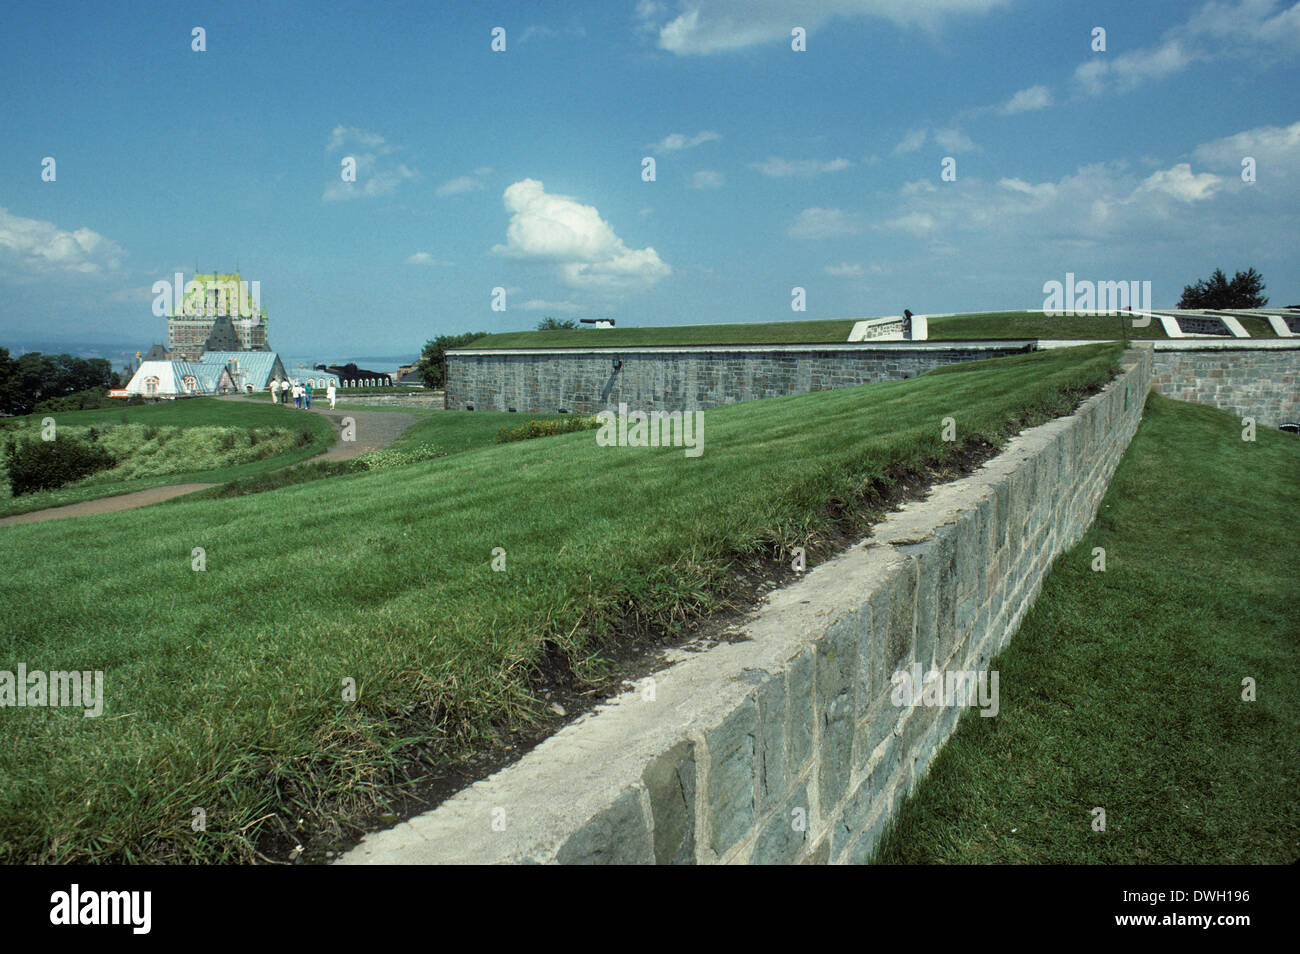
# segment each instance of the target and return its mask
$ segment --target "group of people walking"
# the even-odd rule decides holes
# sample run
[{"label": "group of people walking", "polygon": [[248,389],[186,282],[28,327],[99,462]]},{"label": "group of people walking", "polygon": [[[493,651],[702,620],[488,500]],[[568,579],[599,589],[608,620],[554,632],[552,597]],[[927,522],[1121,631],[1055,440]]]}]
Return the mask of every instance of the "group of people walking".
[{"label": "group of people walking", "polygon": [[[296,381],[291,382],[286,380],[282,382],[278,379],[273,379],[270,383],[270,391],[272,403],[292,403],[294,407],[302,409],[310,409],[313,395],[313,387],[310,380],[304,385]],[[335,407],[336,393],[335,384],[331,380],[326,389],[326,394],[331,410]]]}]

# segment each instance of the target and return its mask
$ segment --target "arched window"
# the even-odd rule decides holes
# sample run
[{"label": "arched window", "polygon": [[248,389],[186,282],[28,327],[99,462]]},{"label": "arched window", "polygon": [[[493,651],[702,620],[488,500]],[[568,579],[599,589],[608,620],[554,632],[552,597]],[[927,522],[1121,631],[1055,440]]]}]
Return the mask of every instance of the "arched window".
[{"label": "arched window", "polygon": [[144,379],[143,384],[144,393],[148,395],[156,395],[159,387],[159,379],[155,376],[149,376]]},{"label": "arched window", "polygon": [[188,392],[193,393],[197,387],[197,383],[196,378],[192,375],[186,375],[183,379],[183,388]]}]

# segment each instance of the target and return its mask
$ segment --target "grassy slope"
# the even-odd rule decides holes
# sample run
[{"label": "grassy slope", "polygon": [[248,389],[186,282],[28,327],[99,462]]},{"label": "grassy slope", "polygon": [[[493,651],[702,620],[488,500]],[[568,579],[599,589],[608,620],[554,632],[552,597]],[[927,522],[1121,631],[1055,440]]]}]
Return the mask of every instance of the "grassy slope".
[{"label": "grassy slope", "polygon": [[1264,319],[1259,317],[1238,315],[1237,319],[1252,338],[1274,338],[1278,337],[1271,324]]},{"label": "grassy slope", "polygon": [[[381,803],[396,760],[419,750],[444,760],[541,711],[527,684],[549,641],[583,669],[597,669],[602,647],[629,612],[673,629],[685,612],[713,606],[736,556],[816,541],[828,500],[851,502],[887,471],[940,461],[958,448],[940,441],[941,418],[953,414],[964,438],[991,440],[1074,404],[1066,389],[1096,385],[1112,373],[1118,348],[1096,346],[969,364],[963,371],[744,404],[706,412],[704,456],[687,460],[679,448],[600,448],[590,432],[482,448],[443,459],[230,500],[185,502],[151,510],[8,528],[0,536],[0,570],[7,582],[8,625],[0,636],[0,657],[35,669],[105,669],[108,700],[102,719],[50,709],[1,709],[0,861],[242,857],[275,810],[316,827],[322,819],[355,817]],[[197,836],[188,826],[192,806],[207,808],[209,831]],[[351,676],[361,689],[356,704],[340,702],[340,682]],[[493,547],[507,549],[507,572],[490,570]],[[191,571],[191,547],[206,549],[207,571]]]},{"label": "grassy slope", "polygon": [[854,318],[838,320],[766,322],[680,326],[509,332],[487,335],[464,347],[471,350],[489,348],[579,348],[663,345],[672,346],[687,345],[845,342],[855,322]]},{"label": "grassy slope", "polygon": [[1166,338],[1162,324],[1154,317],[1145,328],[1132,327],[1131,320],[1119,317],[1067,316],[1052,317],[1035,312],[999,312],[938,317],[928,321],[928,340],[1063,339],[1115,339],[1126,333],[1128,338]]},{"label": "grassy slope", "polygon": [[[856,319],[683,326],[509,332],[485,336],[466,346],[469,350],[499,348],[615,348],[637,346],[667,346],[808,343],[845,343]],[[933,318],[928,321],[928,340],[1069,339],[1112,339],[1121,336],[1120,317],[1049,317],[1037,312],[1009,311]],[[1129,338],[1165,338],[1161,324],[1155,319],[1145,328],[1127,328]]]},{"label": "grassy slope", "polygon": [[[1078,545],[1060,558],[1012,645],[992,664],[1000,673],[1001,712],[993,719],[967,713],[882,846],[878,859],[890,863],[1287,863],[1296,860],[1300,830],[1300,668],[1297,664],[1300,615],[1295,598],[1300,551],[1294,518],[1300,506],[1300,441],[1261,429],[1256,443],[1242,442],[1240,420],[1217,410],[1152,396],[1143,422],[1112,482],[1095,525]],[[1241,701],[1241,682],[1247,675],[1258,681],[1258,702]],[[1106,833],[1091,831],[1091,809],[1100,806],[1108,813]],[[1107,571],[1091,572],[1092,549],[1106,549]]]},{"label": "grassy slope", "polygon": [[220,401],[213,398],[193,398],[148,405],[35,415],[13,420],[38,421],[47,416],[53,417],[57,425],[81,426],[102,423],[131,423],[186,426],[274,426],[294,429],[307,428],[313,436],[312,442],[285,454],[220,469],[181,473],[83,486],[76,486],[0,499],[0,517],[143,490],[158,486],[188,483],[218,483],[259,474],[315,456],[332,445],[338,436],[330,423],[316,415],[305,414],[291,415],[292,409],[239,401]]},{"label": "grassy slope", "polygon": [[439,411],[423,417],[405,431],[394,443],[399,447],[418,443],[434,445],[450,454],[495,444],[501,428],[514,427],[535,420],[552,420],[564,416],[553,414],[526,414],[490,411],[460,412],[443,412]]}]

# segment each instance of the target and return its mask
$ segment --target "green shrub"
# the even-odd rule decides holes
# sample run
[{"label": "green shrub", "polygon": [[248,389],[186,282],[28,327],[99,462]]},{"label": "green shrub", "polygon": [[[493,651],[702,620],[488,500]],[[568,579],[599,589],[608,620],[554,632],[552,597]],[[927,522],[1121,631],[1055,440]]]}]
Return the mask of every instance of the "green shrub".
[{"label": "green shrub", "polygon": [[498,443],[504,443],[532,439],[585,430],[596,429],[599,425],[595,416],[576,416],[544,420],[534,420],[518,426],[503,428],[498,432]]},{"label": "green shrub", "polygon": [[47,399],[36,404],[33,413],[52,412],[64,412],[99,408],[110,405],[112,400],[107,397],[107,387],[96,387],[63,396]]},{"label": "green shrub", "polygon": [[418,444],[405,447],[392,447],[370,452],[357,458],[356,461],[362,469],[373,470],[403,465],[446,456],[446,452],[432,445],[426,444]]},{"label": "green shrub", "polygon": [[113,456],[99,444],[83,442],[67,436],[61,436],[55,440],[12,440],[6,452],[6,467],[13,496],[41,490],[55,489],[93,473],[112,467],[116,462]]}]

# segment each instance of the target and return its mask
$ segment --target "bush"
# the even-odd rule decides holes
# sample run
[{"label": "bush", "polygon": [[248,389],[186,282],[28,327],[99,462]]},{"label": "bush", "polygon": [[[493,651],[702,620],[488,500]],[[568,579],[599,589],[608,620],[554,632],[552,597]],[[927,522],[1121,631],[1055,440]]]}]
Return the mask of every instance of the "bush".
[{"label": "bush", "polygon": [[374,470],[414,463],[446,456],[446,452],[430,444],[417,444],[405,447],[392,447],[370,452],[355,459],[359,469]]},{"label": "bush", "polygon": [[599,426],[595,416],[570,416],[572,417],[544,420],[534,420],[518,426],[503,428],[498,432],[498,443],[503,443],[537,438],[584,430],[594,429]]},{"label": "bush", "polygon": [[113,400],[107,397],[107,388],[100,387],[84,390],[76,393],[44,400],[35,405],[34,412],[64,412],[91,409],[96,409],[112,405]]},{"label": "bush", "polygon": [[53,441],[33,440],[13,440],[6,453],[6,464],[13,497],[40,490],[55,489],[93,473],[112,467],[116,462],[113,456],[101,446],[63,436]]}]

